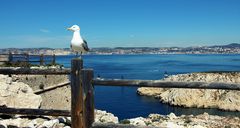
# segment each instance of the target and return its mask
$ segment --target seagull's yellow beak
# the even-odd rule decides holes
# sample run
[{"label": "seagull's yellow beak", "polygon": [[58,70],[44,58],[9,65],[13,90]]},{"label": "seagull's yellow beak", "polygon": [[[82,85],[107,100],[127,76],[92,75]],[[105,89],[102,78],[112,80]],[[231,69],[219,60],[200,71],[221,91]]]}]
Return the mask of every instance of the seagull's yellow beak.
[{"label": "seagull's yellow beak", "polygon": [[72,29],[71,28],[67,28],[67,30],[71,31]]}]

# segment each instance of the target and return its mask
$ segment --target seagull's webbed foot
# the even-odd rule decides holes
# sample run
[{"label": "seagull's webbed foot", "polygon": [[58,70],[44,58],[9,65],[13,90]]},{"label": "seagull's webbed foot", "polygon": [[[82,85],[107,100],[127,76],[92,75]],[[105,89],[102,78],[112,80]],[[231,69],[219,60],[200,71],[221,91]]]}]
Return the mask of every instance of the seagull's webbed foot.
[{"label": "seagull's webbed foot", "polygon": [[82,59],[82,56],[81,55],[77,58]]},{"label": "seagull's webbed foot", "polygon": [[81,51],[79,58],[80,59],[82,59],[82,53]]}]

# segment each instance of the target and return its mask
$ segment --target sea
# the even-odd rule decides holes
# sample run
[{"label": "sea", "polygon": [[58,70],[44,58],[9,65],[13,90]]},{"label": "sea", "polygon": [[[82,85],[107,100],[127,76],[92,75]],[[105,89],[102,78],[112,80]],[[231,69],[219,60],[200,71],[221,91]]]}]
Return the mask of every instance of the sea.
[{"label": "sea", "polygon": [[[171,54],[157,55],[147,54],[145,55],[84,55],[83,58],[84,64],[84,68],[92,68],[94,71],[94,77],[108,78],[113,79],[132,79],[155,80],[161,79],[164,77],[164,73],[171,75],[189,73],[198,72],[221,71],[240,71],[240,54],[198,54],[200,55],[192,54]],[[187,108],[175,106],[160,102],[159,99],[151,98],[152,97],[141,96],[136,93],[137,87],[112,87],[100,86],[94,85],[95,93],[95,109],[105,110],[108,112],[112,113],[120,119],[120,120],[129,118],[142,117],[147,117],[149,114],[154,113],[165,115],[169,114],[172,112],[177,115],[194,115],[201,114],[205,112],[213,115],[228,116],[236,116],[240,117],[240,112],[234,112],[224,111],[217,109],[191,108]],[[70,68],[71,64],[71,59],[76,57],[74,55],[69,55],[65,56],[57,56],[56,61],[61,64],[66,68]]]}]

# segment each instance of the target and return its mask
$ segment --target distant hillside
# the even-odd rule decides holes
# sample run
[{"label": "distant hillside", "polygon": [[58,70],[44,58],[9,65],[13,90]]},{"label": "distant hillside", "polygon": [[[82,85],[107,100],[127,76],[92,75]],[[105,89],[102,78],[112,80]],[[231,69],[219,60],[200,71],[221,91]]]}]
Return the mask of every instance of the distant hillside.
[{"label": "distant hillside", "polygon": [[[104,47],[94,48],[90,48],[90,52],[86,53],[89,54],[138,54],[240,54],[240,44],[238,43],[230,43],[232,44],[225,45],[221,45],[194,47],[118,47],[112,48]],[[65,55],[74,54],[76,53],[72,52],[70,48],[47,48],[41,47],[43,48],[16,48],[0,49],[0,53],[9,53],[9,51],[16,54],[19,53],[40,54],[48,54]]]},{"label": "distant hillside", "polygon": [[232,44],[225,45],[221,45],[209,46],[212,48],[220,47],[221,48],[240,48],[240,44],[236,43],[230,43]]}]

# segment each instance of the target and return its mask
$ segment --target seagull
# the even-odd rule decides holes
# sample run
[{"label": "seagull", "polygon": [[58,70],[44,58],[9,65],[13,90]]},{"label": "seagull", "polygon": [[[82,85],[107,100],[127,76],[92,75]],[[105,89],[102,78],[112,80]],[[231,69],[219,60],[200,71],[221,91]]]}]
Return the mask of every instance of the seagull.
[{"label": "seagull", "polygon": [[80,27],[78,25],[74,25],[71,27],[66,29],[72,31],[73,31],[73,36],[71,41],[71,45],[70,46],[73,51],[76,52],[76,55],[77,57],[79,52],[80,54],[80,59],[82,55],[82,53],[88,52],[89,50],[86,40],[83,39],[80,34]]}]

